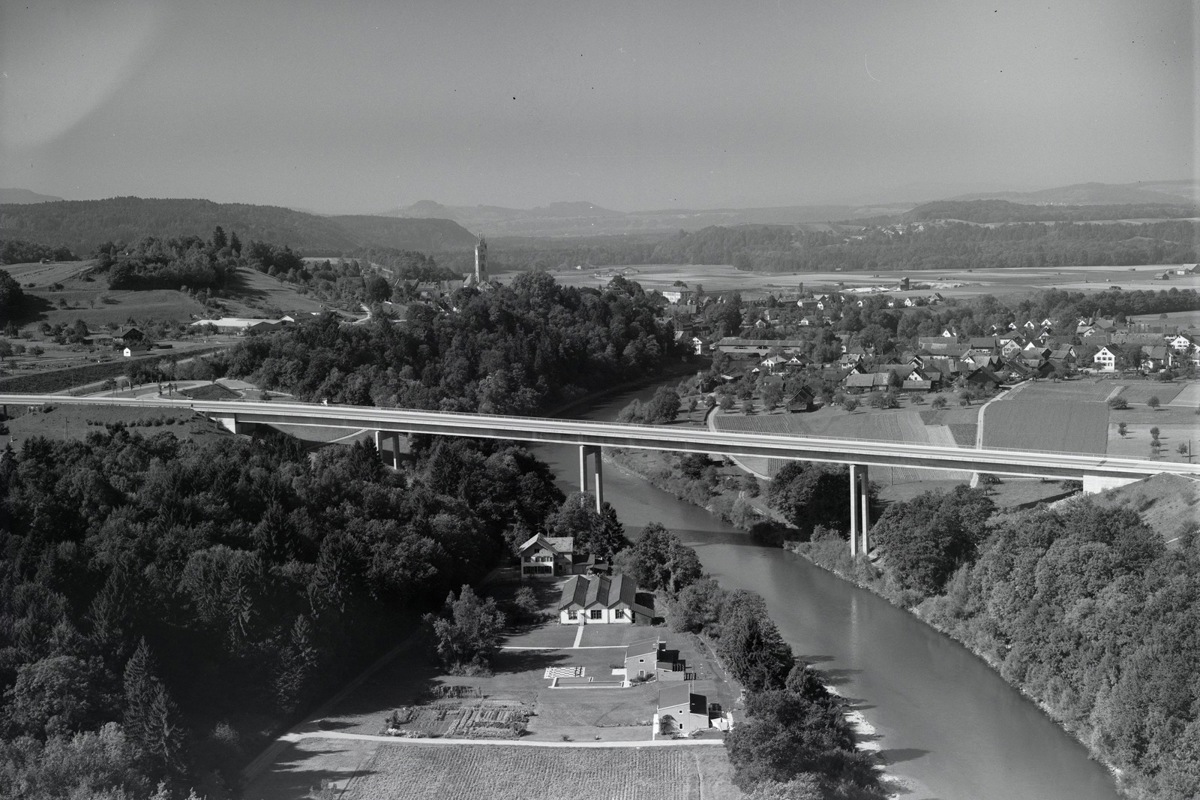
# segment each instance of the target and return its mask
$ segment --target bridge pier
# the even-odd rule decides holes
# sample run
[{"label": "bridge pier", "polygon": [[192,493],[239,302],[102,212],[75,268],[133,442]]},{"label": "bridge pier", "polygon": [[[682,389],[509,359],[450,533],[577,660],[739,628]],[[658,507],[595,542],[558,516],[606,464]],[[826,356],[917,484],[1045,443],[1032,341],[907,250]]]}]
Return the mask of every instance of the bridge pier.
[{"label": "bridge pier", "polygon": [[[406,434],[377,430],[373,434],[376,448],[382,461],[393,469],[398,469],[401,450],[400,438]],[[387,453],[390,448],[390,463]]]},{"label": "bridge pier", "polygon": [[242,434],[249,433],[251,425],[239,422],[236,415],[223,416],[214,417],[215,421],[232,433],[237,434]]},{"label": "bridge pier", "polygon": [[594,488],[592,492],[595,496],[597,513],[601,512],[603,503],[602,466],[601,448],[599,446],[581,445],[579,449],[579,483],[581,492],[589,492],[587,468],[588,457],[592,457],[594,465]]},{"label": "bridge pier", "polygon": [[869,533],[870,521],[869,498],[869,471],[866,465],[851,464],[849,468],[850,480],[850,529],[849,536],[851,558],[856,557],[859,552],[866,556],[870,548]]}]

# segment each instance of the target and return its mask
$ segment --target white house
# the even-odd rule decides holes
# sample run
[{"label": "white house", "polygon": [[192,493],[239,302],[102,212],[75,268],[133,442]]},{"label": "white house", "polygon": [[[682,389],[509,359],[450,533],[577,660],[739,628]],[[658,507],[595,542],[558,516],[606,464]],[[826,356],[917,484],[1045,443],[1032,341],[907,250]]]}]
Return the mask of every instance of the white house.
[{"label": "white house", "polygon": [[1093,364],[1098,370],[1111,372],[1116,370],[1116,363],[1119,354],[1114,348],[1106,345],[1100,348],[1093,357]]},{"label": "white house", "polygon": [[653,610],[637,602],[638,589],[634,581],[619,573],[610,578],[606,576],[572,576],[564,586],[558,607],[561,624],[619,624],[650,623],[653,619]]},{"label": "white house", "polygon": [[660,693],[658,704],[658,718],[661,733],[690,735],[698,731],[707,730],[710,726],[707,697],[691,691],[691,683],[684,683],[664,689]]},{"label": "white house", "polygon": [[522,578],[531,576],[552,577],[571,574],[574,558],[573,537],[549,537],[538,534],[525,541],[518,549],[521,565]]}]

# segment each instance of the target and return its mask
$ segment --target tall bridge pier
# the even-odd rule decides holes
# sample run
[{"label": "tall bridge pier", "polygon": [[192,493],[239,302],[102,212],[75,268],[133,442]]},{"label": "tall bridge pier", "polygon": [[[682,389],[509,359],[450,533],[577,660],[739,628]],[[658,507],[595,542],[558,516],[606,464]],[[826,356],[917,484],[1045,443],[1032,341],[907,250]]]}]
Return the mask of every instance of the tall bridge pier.
[{"label": "tall bridge pier", "polygon": [[870,526],[869,495],[869,474],[867,465],[849,464],[850,484],[850,530],[849,534],[850,554],[853,559],[860,551],[864,556],[869,552],[870,546],[868,533]]},{"label": "tall bridge pier", "polygon": [[[381,459],[393,469],[398,469],[401,452],[401,437],[408,434],[390,431],[374,430],[374,442]],[[387,454],[390,449],[390,462]],[[390,447],[386,444],[390,442]]]},{"label": "tall bridge pier", "polygon": [[597,514],[601,512],[603,503],[602,466],[601,447],[590,445],[580,445],[579,450],[579,478],[580,492],[589,492],[587,462],[591,456],[594,466],[594,487],[592,491],[595,497]]}]

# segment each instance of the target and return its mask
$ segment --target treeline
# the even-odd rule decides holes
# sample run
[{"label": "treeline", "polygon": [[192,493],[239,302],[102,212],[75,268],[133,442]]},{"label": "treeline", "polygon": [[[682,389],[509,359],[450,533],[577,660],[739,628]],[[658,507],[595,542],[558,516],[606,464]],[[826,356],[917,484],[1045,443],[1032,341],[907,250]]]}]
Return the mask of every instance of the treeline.
[{"label": "treeline", "polygon": [[19,310],[24,303],[25,298],[24,293],[18,281],[12,277],[10,273],[5,270],[0,269],[0,310],[10,313]]},{"label": "treeline", "polygon": [[1180,800],[1200,794],[1200,655],[1200,527],[1195,519],[1183,519],[1172,549],[1129,507],[1110,508],[1083,496],[1057,508],[998,514],[983,490],[960,487],[949,493],[928,493],[907,502],[895,502],[882,514],[872,532],[883,573],[864,560],[851,564],[843,540],[805,545],[817,560],[846,573],[915,612],[983,656],[1004,678],[1034,699],[1099,758],[1119,770],[1121,787],[1135,797]]},{"label": "treeline", "polygon": [[745,720],[738,722],[724,740],[734,772],[734,784],[753,796],[797,798],[807,800],[835,797],[851,800],[878,800],[884,797],[872,757],[856,749],[853,731],[845,717],[845,701],[826,690],[818,672],[797,661],[767,612],[763,598],[749,591],[724,591],[713,577],[705,575],[695,551],[657,523],[649,524],[634,543],[619,554],[616,565],[643,588],[657,591],[668,597],[668,617],[673,630],[702,635],[715,642],[716,650],[729,674],[745,689]]},{"label": "treeline", "polygon": [[603,291],[561,287],[547,274],[525,273],[506,286],[486,292],[460,288],[452,297],[453,313],[417,303],[410,307],[406,323],[391,322],[381,315],[369,325],[347,326],[330,314],[277,333],[251,338],[226,351],[214,361],[220,373],[248,377],[264,388],[283,390],[304,399],[341,403],[494,413],[530,413],[591,390],[652,373],[676,355],[670,329],[656,322],[657,303],[634,283],[616,280]]},{"label": "treeline", "polygon": [[1182,204],[1138,204],[1074,206],[1021,204],[999,199],[965,201],[939,201],[923,204],[889,222],[910,222],[940,220],[958,220],[983,224],[1026,222],[1077,222],[1143,219],[1185,219],[1200,216],[1200,208]]},{"label": "treeline", "polygon": [[255,737],[305,708],[388,648],[449,590],[483,577],[506,549],[506,531],[539,529],[563,499],[548,469],[518,446],[462,440],[417,441],[413,458],[397,472],[385,469],[371,444],[325,449],[310,457],[298,443],[285,437],[180,442],[168,433],[145,439],[116,426],[81,443],[28,439],[18,454],[7,448],[0,459],[0,780],[5,796],[26,798],[145,797],[162,780],[169,798],[193,786],[211,799],[229,796],[230,781],[218,768],[233,768],[259,745]]},{"label": "treeline", "polygon": [[131,247],[109,241],[99,245],[94,254],[98,261],[97,272],[107,273],[109,288],[138,290],[159,289],[224,289],[230,284],[240,263],[242,247],[236,233],[228,238],[219,225],[208,242],[195,235],[169,239],[144,237]]},{"label": "treeline", "polygon": [[915,223],[866,229],[851,238],[836,232],[803,230],[782,226],[709,227],[692,233],[682,233],[654,247],[650,263],[731,264],[740,269],[771,272],[844,270],[853,271],[952,269],[989,269],[1067,266],[1122,266],[1196,262],[1196,241],[1200,240],[1200,225],[1191,219],[1137,224],[1023,223],[990,227],[960,222]]},{"label": "treeline", "polygon": [[42,260],[63,261],[76,261],[80,258],[72,252],[67,246],[54,246],[13,239],[7,239],[0,243],[0,264],[11,264],[37,262]]}]

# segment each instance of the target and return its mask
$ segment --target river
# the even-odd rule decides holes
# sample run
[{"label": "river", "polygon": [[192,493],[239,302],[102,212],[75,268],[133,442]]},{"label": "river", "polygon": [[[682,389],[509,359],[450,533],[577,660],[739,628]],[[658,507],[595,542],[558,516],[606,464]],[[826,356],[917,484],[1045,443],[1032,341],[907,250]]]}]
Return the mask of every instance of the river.
[{"label": "river", "polygon": [[[890,772],[910,786],[905,800],[1115,800],[1120,797],[1106,768],[1089,758],[1085,749],[971,652],[901,610],[786,551],[754,545],[748,537],[713,516],[606,464],[603,491],[632,535],[649,522],[657,520],[696,549],[704,566],[727,589],[750,589],[764,596],[772,617],[798,657],[819,667],[875,728]],[[579,451],[573,446],[537,446],[538,455],[552,466],[564,492],[577,491]],[[652,386],[574,409],[570,416],[609,421],[633,398],[646,400],[657,387]]]}]

